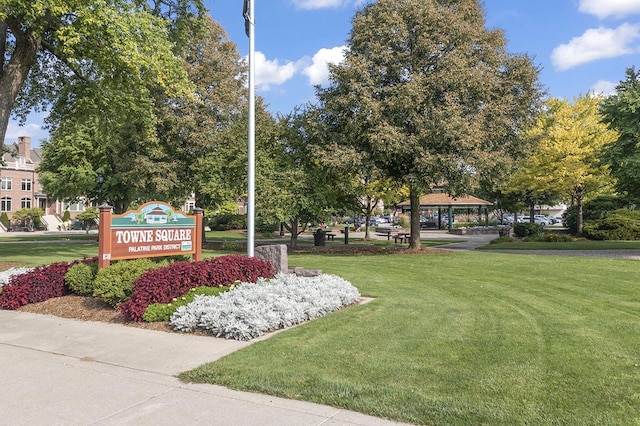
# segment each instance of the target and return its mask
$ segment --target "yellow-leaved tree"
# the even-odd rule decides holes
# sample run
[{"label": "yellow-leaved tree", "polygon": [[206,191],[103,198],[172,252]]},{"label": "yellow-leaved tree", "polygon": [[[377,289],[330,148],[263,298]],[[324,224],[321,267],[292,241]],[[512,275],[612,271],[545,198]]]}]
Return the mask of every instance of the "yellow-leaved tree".
[{"label": "yellow-leaved tree", "polygon": [[603,122],[598,108],[603,98],[589,94],[576,98],[572,104],[567,100],[551,98],[547,102],[547,109],[527,135],[538,140],[537,148],[522,163],[510,181],[509,188],[513,191],[529,191],[535,193],[547,193],[551,192],[565,195],[576,205],[577,215],[577,234],[581,235],[583,222],[582,207],[585,199],[611,189],[613,183],[607,166],[601,163],[600,154],[603,147],[616,141],[619,136]]}]

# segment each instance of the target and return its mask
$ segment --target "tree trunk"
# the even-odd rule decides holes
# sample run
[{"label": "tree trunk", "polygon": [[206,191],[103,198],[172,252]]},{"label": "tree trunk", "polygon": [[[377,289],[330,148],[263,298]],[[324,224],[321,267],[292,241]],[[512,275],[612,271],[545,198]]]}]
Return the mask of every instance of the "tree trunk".
[{"label": "tree trunk", "polygon": [[[41,38],[36,36],[31,32],[24,33],[13,31],[16,38],[16,46],[6,67],[4,65],[4,57],[0,58],[0,66],[3,66],[0,70],[0,152],[3,147],[11,112],[21,89],[26,81],[29,71],[35,62],[37,53],[41,45]],[[6,23],[0,23],[0,31],[6,35],[7,27]]]},{"label": "tree trunk", "polygon": [[372,204],[373,204],[371,197],[367,196],[366,214],[365,217],[365,240],[370,240],[370,230],[369,232],[370,227],[369,225],[371,221],[371,218],[373,210]]},{"label": "tree trunk", "polygon": [[420,230],[420,194],[415,188],[411,188],[409,198],[410,198],[411,222],[411,232],[409,248],[412,249],[421,249]]},{"label": "tree trunk", "polygon": [[534,219],[535,213],[535,201],[532,201],[531,206],[530,204],[529,218],[529,222],[531,223],[535,223],[535,217]]},{"label": "tree trunk", "polygon": [[289,224],[285,224],[285,228],[289,231],[291,236],[290,241],[290,245],[292,250],[297,248],[297,241],[298,233],[297,231],[299,223],[298,218],[294,218]]},{"label": "tree trunk", "polygon": [[583,206],[584,190],[581,188],[576,188],[575,194],[576,196],[576,217],[577,223],[576,232],[578,237],[581,237],[583,233]]}]

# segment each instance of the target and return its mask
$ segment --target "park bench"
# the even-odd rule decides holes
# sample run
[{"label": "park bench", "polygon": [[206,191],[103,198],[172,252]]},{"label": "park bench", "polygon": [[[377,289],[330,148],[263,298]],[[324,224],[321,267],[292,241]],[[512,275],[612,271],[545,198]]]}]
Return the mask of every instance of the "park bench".
[{"label": "park bench", "polygon": [[392,235],[392,234],[395,230],[396,229],[385,227],[376,227],[375,231],[375,235],[380,236],[386,236],[389,241]]},{"label": "park bench", "polygon": [[378,236],[386,236],[389,241],[393,236],[395,244],[400,243],[408,242],[410,238],[410,231],[406,229],[401,228],[377,227],[375,230],[375,234]]},{"label": "park bench", "polygon": [[410,231],[406,230],[398,230],[398,233],[394,235],[394,240],[396,244],[399,243],[408,243],[410,239],[411,234]]}]

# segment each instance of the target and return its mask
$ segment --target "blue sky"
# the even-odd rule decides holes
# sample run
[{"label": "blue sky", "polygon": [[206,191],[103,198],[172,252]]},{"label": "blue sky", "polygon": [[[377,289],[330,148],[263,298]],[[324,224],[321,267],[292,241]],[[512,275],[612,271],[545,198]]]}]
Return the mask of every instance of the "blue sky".
[{"label": "blue sky", "polygon": [[[541,69],[540,81],[551,96],[571,99],[591,91],[611,93],[617,83],[624,79],[626,68],[639,65],[640,45],[640,0],[484,0],[487,27],[502,29],[508,41],[507,50],[516,53],[528,53]],[[296,106],[314,101],[313,85],[326,83],[326,63],[340,61],[355,11],[362,7],[366,0],[254,0],[255,22],[256,93],[264,98],[272,113],[288,113]],[[222,25],[242,56],[248,55],[248,40],[245,35],[242,14],[243,0],[204,0],[212,17]],[[5,142],[13,142],[21,135],[32,136],[32,145],[37,146],[40,140],[48,137],[46,130],[42,128],[43,114],[32,114],[24,127],[18,127],[17,122],[11,122]]]}]

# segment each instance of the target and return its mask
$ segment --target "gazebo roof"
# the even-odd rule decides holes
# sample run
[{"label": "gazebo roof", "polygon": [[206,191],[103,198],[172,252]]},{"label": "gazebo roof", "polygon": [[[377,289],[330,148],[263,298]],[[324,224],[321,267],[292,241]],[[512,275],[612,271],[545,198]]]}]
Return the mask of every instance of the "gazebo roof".
[{"label": "gazebo roof", "polygon": [[[491,206],[494,204],[485,200],[469,195],[465,196],[453,197],[445,193],[431,193],[420,197],[420,207],[447,207],[449,206],[459,208],[468,208],[484,206]],[[410,207],[410,202],[408,200],[398,204],[399,207],[404,208]]]}]

